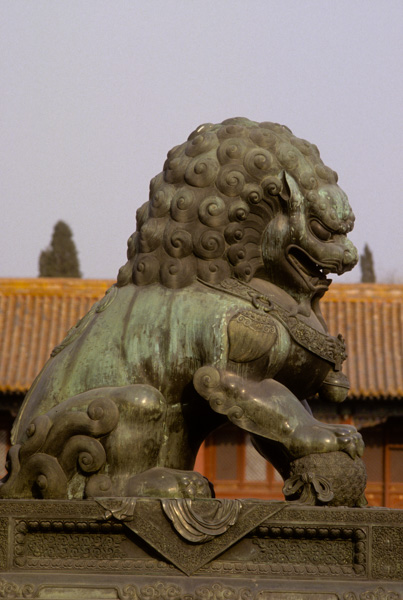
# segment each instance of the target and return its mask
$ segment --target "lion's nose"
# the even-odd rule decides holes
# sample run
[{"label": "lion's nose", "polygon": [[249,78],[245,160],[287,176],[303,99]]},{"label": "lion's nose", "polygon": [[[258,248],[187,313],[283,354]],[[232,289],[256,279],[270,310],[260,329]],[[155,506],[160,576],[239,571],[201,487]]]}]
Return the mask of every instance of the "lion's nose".
[{"label": "lion's nose", "polygon": [[357,264],[358,260],[358,252],[354,245],[351,242],[349,245],[350,247],[344,251],[343,258],[343,266],[345,270],[349,270],[351,269]]},{"label": "lion's nose", "polygon": [[350,250],[346,250],[345,252],[344,250],[343,262],[345,265],[349,265],[352,261],[353,263],[353,256]]}]

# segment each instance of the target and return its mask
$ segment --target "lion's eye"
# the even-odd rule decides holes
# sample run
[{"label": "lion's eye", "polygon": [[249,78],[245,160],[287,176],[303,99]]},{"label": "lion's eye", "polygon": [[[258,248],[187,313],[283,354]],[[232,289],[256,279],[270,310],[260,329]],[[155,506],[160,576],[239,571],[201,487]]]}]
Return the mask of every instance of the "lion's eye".
[{"label": "lion's eye", "polygon": [[333,234],[318,221],[313,219],[310,223],[311,230],[316,237],[323,241],[329,241]]}]

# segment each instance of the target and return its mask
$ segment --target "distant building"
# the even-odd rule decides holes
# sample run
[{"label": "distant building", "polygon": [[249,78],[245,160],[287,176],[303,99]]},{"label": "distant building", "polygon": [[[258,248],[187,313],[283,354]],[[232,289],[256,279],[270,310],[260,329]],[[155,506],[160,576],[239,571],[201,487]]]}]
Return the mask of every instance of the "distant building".
[{"label": "distant building", "polygon": [[[362,433],[366,446],[364,458],[368,473],[367,497],[370,504],[403,508],[403,285],[361,284],[334,284],[321,303],[324,316],[333,336],[341,332],[346,339],[349,356],[343,369],[350,379],[351,388],[347,401],[340,404],[325,404],[316,398],[309,401],[316,417],[324,421],[353,423]],[[37,374],[48,358],[51,350],[102,295],[113,282],[112,280],[50,279],[0,279],[0,445],[0,476],[9,444],[12,423],[25,394]],[[283,499],[281,478],[269,464],[257,454],[250,444],[247,434],[231,425],[227,425],[210,436],[199,452],[196,467],[214,483],[217,496]]]}]

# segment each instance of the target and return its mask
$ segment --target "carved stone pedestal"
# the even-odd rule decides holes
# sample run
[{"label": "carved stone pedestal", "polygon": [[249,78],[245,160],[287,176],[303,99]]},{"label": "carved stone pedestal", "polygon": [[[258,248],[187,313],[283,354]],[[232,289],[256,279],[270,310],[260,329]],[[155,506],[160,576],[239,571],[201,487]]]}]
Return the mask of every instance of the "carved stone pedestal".
[{"label": "carved stone pedestal", "polygon": [[279,502],[266,502],[251,500],[206,500],[104,499],[93,501],[0,500],[0,599],[85,600],[370,600],[403,600],[403,511],[384,509],[313,508]]}]

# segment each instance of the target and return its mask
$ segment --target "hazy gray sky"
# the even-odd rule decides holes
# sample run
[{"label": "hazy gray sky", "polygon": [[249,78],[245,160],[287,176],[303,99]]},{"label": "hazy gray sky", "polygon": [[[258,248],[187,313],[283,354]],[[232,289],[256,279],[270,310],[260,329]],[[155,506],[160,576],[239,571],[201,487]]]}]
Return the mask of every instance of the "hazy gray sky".
[{"label": "hazy gray sky", "polygon": [[[147,199],[149,179],[161,171],[168,149],[184,140],[197,125],[236,116],[284,123],[298,136],[317,144],[325,163],[338,172],[340,185],[347,193],[358,220],[351,237],[361,253],[366,240],[373,251],[378,279],[403,282],[403,191],[401,183],[403,159],[403,0],[98,0],[2,0],[0,28],[1,202],[3,220],[0,241],[0,276],[36,277],[39,252],[48,245],[55,222],[62,218],[72,227],[84,277],[113,278],[125,260],[126,240],[135,228],[135,210]],[[359,281],[360,272],[358,268],[337,281]]]}]

